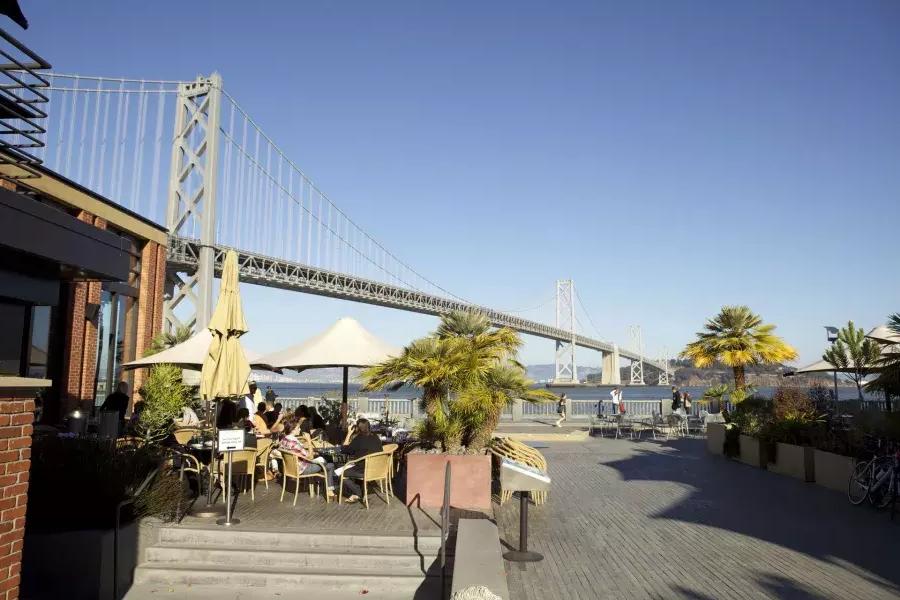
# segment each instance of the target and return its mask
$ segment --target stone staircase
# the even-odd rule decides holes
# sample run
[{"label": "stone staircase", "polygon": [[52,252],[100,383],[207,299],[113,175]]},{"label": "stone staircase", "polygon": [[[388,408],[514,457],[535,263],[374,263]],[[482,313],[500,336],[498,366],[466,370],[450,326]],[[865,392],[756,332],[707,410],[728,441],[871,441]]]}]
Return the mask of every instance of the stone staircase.
[{"label": "stone staircase", "polygon": [[361,598],[380,599],[438,599],[442,598],[439,558],[440,534],[426,536],[311,533],[210,528],[178,527],[161,527],[158,541],[146,549],[143,563],[135,570],[133,585],[125,600],[143,600],[147,598],[208,598],[248,600],[295,597],[301,593],[310,593],[317,599]]}]

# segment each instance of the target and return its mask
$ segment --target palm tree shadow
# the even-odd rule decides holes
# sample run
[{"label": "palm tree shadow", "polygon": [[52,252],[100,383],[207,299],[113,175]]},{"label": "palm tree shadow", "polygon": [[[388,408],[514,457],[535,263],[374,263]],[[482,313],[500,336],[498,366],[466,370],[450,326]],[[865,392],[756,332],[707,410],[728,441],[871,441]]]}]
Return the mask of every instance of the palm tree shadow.
[{"label": "palm tree shadow", "polygon": [[[881,513],[849,505],[843,496],[803,482],[707,454],[704,441],[690,438],[656,442],[664,451],[638,450],[628,458],[601,463],[607,467],[616,469],[626,481],[667,481],[683,484],[693,490],[688,497],[651,516],[658,519],[670,519],[723,529],[766,541],[807,555],[831,564],[849,563],[857,568],[853,572],[878,587],[895,594],[900,594],[900,559],[898,555],[900,528]],[[778,598],[820,598],[811,591],[798,587],[789,580],[769,575],[760,579],[760,584]]]}]

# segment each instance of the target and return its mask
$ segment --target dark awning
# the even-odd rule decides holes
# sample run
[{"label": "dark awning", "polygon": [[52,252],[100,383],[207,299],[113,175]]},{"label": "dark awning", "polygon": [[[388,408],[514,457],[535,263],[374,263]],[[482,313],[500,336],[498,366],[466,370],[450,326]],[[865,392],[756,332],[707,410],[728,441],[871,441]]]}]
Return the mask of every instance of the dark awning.
[{"label": "dark awning", "polygon": [[[0,188],[0,252],[23,253],[39,260],[53,264],[55,273],[42,273],[41,275],[61,279],[77,279],[115,281],[127,281],[130,265],[127,241],[111,232],[96,228],[56,208],[46,205],[28,196]],[[35,274],[33,269],[26,269],[31,274]]]}]

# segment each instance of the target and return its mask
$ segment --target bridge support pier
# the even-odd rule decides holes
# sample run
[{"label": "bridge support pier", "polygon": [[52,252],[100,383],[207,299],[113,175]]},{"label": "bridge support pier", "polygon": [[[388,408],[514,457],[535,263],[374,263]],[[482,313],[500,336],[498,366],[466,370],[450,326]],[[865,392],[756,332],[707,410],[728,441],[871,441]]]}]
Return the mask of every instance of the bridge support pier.
[{"label": "bridge support pier", "polygon": [[601,385],[621,385],[620,363],[620,359],[617,346],[614,346],[612,353],[603,353],[601,372]]}]

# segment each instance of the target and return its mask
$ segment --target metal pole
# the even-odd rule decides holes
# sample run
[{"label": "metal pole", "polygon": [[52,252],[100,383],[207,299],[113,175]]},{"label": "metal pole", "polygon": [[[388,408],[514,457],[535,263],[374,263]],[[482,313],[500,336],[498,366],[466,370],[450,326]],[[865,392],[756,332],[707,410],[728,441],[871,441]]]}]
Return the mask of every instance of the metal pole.
[{"label": "metal pole", "polygon": [[227,451],[228,457],[227,482],[226,487],[226,515],[224,519],[217,520],[217,524],[227,526],[229,526],[240,523],[240,520],[236,518],[232,518],[232,490],[233,484],[232,473],[233,475],[232,466],[233,450]]},{"label": "metal pole", "polygon": [[341,427],[346,430],[349,409],[348,404],[348,382],[349,374],[348,376],[349,367],[344,366],[343,371],[342,398],[341,411]]},{"label": "metal pole", "polygon": [[540,553],[529,551],[527,547],[528,537],[528,505],[530,493],[527,491],[519,491],[520,503],[520,521],[519,544],[518,550],[510,551],[504,554],[504,559],[514,562],[535,562],[543,560],[544,557]]},{"label": "metal pole", "polygon": [[[214,505],[212,496],[213,492],[214,476],[213,469],[216,463],[218,453],[217,440],[217,423],[220,404],[217,400],[213,400],[213,416],[212,420],[213,442],[211,449],[211,458],[209,468],[208,488],[206,505],[191,511],[191,516],[205,518],[220,517],[222,513],[222,507]],[[209,410],[206,415],[210,415]]]}]

